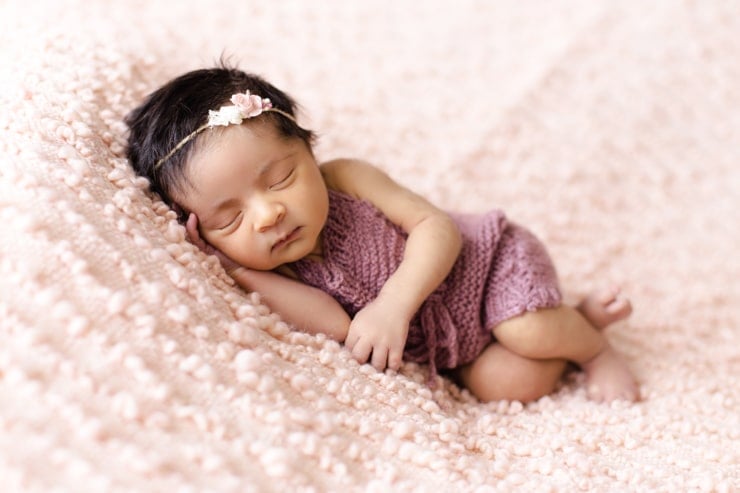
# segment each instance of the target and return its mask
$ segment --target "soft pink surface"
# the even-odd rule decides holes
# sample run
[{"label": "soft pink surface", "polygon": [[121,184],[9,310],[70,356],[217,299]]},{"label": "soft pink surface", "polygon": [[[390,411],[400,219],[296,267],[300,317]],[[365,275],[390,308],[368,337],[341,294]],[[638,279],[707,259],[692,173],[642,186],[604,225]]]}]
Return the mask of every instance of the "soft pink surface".
[{"label": "soft pink surface", "polygon": [[[291,2],[18,2],[0,3],[0,430],[0,490],[7,491],[437,491],[581,490],[736,491],[740,488],[740,369],[738,223],[740,176],[740,8],[736,2],[627,1]],[[424,369],[409,364],[396,376],[356,365],[338,344],[291,332],[252,297],[235,288],[218,265],[187,243],[171,212],[148,194],[126,165],[122,118],[149,90],[182,71],[212,63],[223,52],[291,92],[304,106],[303,120],[322,135],[318,156],[352,155],[369,159],[446,208],[477,212],[497,205],[538,233],[550,247],[569,299],[616,280],[635,301],[634,317],[608,331],[640,379],[645,400],[637,404],[598,405],[587,400],[580,376],[571,376],[557,393],[528,406],[505,402],[482,405],[447,381],[433,393],[424,386]]]}]

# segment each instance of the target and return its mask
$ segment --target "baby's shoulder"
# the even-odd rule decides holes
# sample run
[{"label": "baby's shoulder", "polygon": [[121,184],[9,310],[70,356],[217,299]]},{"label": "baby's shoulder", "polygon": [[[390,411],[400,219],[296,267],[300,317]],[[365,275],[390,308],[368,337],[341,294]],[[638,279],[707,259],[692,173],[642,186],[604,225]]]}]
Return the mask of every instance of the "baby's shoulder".
[{"label": "baby's shoulder", "polygon": [[357,159],[347,158],[336,158],[320,164],[320,171],[328,188],[346,193],[352,195],[356,195],[357,183],[365,177],[376,172],[374,167],[368,163]]},{"label": "baby's shoulder", "polygon": [[342,158],[329,161],[321,165],[321,171],[325,182],[328,189],[343,193],[355,199],[369,202],[389,216],[393,216],[393,209],[397,207],[400,200],[408,195],[408,191],[396,183],[381,169],[365,161],[354,159]]}]

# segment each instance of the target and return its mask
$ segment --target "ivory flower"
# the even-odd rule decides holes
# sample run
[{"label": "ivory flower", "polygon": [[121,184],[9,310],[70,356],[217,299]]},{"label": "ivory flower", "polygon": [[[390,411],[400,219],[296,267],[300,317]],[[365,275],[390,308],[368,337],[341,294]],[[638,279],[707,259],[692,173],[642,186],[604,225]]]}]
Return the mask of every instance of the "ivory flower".
[{"label": "ivory flower", "polygon": [[211,110],[209,111],[208,126],[227,126],[231,124],[241,124],[244,117],[240,109],[235,106],[223,106],[217,111]]}]

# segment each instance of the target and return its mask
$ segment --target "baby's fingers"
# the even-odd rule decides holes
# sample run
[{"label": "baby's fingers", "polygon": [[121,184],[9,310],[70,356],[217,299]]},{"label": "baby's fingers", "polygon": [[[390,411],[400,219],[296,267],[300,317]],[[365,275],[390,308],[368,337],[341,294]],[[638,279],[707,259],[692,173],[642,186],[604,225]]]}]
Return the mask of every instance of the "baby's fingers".
[{"label": "baby's fingers", "polygon": [[358,363],[363,364],[368,361],[373,348],[366,340],[360,339],[354,345],[351,349],[351,353],[352,355]]},{"label": "baby's fingers", "polygon": [[372,356],[371,363],[374,368],[379,371],[383,371],[386,367],[388,362],[388,348],[384,346],[374,346],[372,352]]},{"label": "baby's fingers", "polygon": [[202,250],[206,250],[206,244],[200,236],[198,229],[198,218],[194,213],[190,213],[187,220],[186,225],[186,232],[189,240],[199,248]]},{"label": "baby's fingers", "polygon": [[403,348],[390,348],[388,352],[388,368],[393,369],[391,370],[397,371],[400,369],[403,359]]}]

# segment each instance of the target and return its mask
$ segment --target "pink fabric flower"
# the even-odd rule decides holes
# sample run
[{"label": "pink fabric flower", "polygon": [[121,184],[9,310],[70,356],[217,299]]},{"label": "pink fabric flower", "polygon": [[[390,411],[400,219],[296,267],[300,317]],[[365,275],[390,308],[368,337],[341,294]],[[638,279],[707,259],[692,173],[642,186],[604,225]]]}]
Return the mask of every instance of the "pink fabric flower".
[{"label": "pink fabric flower", "polygon": [[271,103],[269,99],[264,99],[257,95],[250,94],[247,90],[245,93],[234,94],[231,98],[231,101],[235,106],[239,108],[243,118],[251,118],[257,116],[262,113],[263,110],[271,107]]}]

